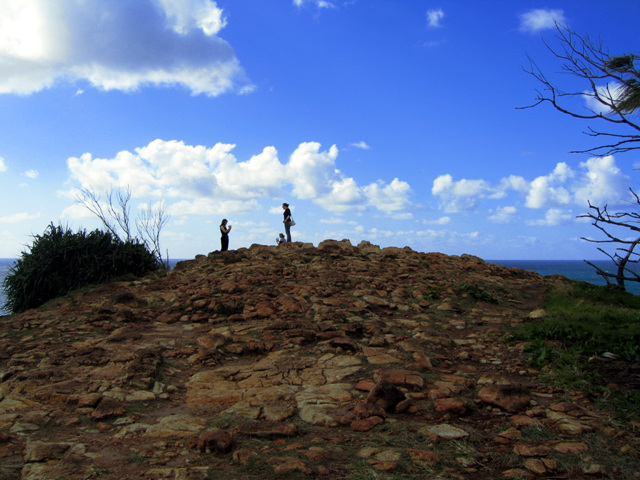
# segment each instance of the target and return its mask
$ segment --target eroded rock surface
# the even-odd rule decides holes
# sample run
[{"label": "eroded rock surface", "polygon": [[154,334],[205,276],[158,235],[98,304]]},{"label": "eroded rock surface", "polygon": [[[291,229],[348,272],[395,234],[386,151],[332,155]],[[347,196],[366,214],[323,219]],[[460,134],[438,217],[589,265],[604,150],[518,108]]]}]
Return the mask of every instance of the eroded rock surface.
[{"label": "eroded rock surface", "polygon": [[20,315],[3,317],[0,326],[0,479],[148,479],[262,478],[284,474],[313,478],[364,478],[368,469],[374,478],[495,478],[622,478],[610,458],[613,451],[626,463],[638,461],[638,437],[633,425],[617,425],[579,396],[538,384],[536,371],[529,368],[521,344],[506,341],[504,328],[539,317],[543,292],[552,280],[530,272],[489,264],[473,256],[452,257],[441,254],[328,240],[316,247],[300,243],[217,252],[178,264],[167,276],[151,276],[139,281],[114,283],[82,291]]}]

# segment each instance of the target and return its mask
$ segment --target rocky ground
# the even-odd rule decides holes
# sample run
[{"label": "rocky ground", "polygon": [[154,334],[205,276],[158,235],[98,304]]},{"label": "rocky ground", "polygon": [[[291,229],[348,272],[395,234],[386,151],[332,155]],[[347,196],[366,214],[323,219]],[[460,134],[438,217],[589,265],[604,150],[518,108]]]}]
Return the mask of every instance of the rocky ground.
[{"label": "rocky ground", "polygon": [[549,283],[564,280],[491,264],[471,256],[456,257],[396,248],[381,249],[366,242],[354,247],[347,241],[325,241],[317,247],[300,243],[217,252],[181,263],[168,275],[115,283],[82,291],[20,315],[3,317],[0,322],[0,479],[259,479],[266,478],[372,479],[638,478],[638,424],[619,425],[578,393],[542,385],[526,360],[524,345],[509,340],[507,327],[539,318],[542,296]]}]

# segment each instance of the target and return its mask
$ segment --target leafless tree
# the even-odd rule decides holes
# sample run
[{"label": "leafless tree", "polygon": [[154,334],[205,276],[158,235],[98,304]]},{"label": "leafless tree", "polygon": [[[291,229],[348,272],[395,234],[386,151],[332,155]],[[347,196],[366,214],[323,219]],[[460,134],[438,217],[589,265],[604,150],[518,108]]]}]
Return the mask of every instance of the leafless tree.
[{"label": "leafless tree", "polygon": [[[548,103],[561,113],[577,118],[609,126],[608,130],[600,130],[589,126],[585,134],[601,139],[600,145],[572,153],[586,153],[602,156],[629,152],[640,148],[640,126],[633,117],[640,109],[640,71],[637,65],[640,59],[637,54],[626,54],[618,56],[611,56],[600,41],[595,42],[588,36],[582,36],[556,23],[559,48],[546,47],[562,62],[561,73],[580,79],[580,87],[566,91],[553,84],[530,57],[530,68],[524,69],[542,84],[542,90],[538,90],[534,104],[521,108],[529,108]],[[585,240],[593,243],[618,245],[611,254],[601,248],[597,249],[612,260],[616,268],[616,273],[609,273],[591,262],[587,261],[607,283],[625,290],[625,281],[640,281],[640,276],[629,267],[640,262],[639,254],[634,251],[640,242],[640,213],[636,210],[640,205],[639,196],[630,188],[635,201],[627,211],[609,212],[607,205],[599,207],[589,203],[589,212],[578,217],[592,219],[592,224],[606,237],[601,240],[581,237]],[[620,229],[633,233],[631,239],[616,234]]]},{"label": "leafless tree", "polygon": [[102,223],[109,233],[122,241],[128,242],[134,240],[142,241],[147,247],[166,268],[168,265],[168,258],[164,260],[160,245],[160,233],[170,218],[163,202],[160,202],[155,208],[148,204],[141,210],[135,222],[137,235],[132,232],[130,211],[131,189],[127,187],[108,191],[103,202],[102,196],[89,189],[80,189],[77,198],[78,203],[95,215]]},{"label": "leafless tree", "polygon": [[141,210],[136,224],[138,233],[147,243],[156,257],[168,268],[168,255],[164,260],[163,258],[160,246],[160,234],[163,228],[169,220],[169,216],[166,210],[164,202],[160,202],[155,208],[148,204]]},{"label": "leafless tree", "polygon": [[[640,148],[640,126],[633,117],[640,104],[640,71],[636,65],[640,58],[634,54],[626,54],[619,56],[611,56],[603,46],[601,41],[595,42],[588,36],[582,36],[563,26],[556,25],[560,48],[554,48],[546,44],[553,55],[562,61],[561,73],[583,80],[579,88],[575,88],[571,91],[566,91],[553,84],[532,59],[529,57],[529,68],[524,70],[542,83],[542,90],[537,90],[537,96],[533,104],[521,108],[531,108],[547,102],[557,110],[575,118],[596,121],[600,124],[608,124],[613,131],[596,130],[590,126],[585,133],[590,136],[604,138],[604,143],[592,148],[574,151],[573,153],[590,153],[601,156],[626,152]],[[584,106],[586,99],[591,99],[592,108]],[[622,133],[630,129],[632,133]]]},{"label": "leafless tree", "polygon": [[[599,240],[582,237],[583,239],[593,243],[618,245],[612,254],[599,247],[598,250],[610,258],[616,266],[616,273],[610,273],[586,259],[586,263],[593,267],[599,275],[603,277],[608,285],[612,285],[625,290],[625,281],[640,281],[640,276],[631,266],[640,263],[640,254],[634,251],[640,241],[640,212],[609,212],[606,204],[603,208],[589,204],[589,212],[578,217],[591,219],[594,226],[604,234],[605,239]],[[640,206],[640,199],[634,190],[630,189],[635,201],[635,206]],[[632,236],[624,239],[622,234],[614,232],[630,232]]]}]

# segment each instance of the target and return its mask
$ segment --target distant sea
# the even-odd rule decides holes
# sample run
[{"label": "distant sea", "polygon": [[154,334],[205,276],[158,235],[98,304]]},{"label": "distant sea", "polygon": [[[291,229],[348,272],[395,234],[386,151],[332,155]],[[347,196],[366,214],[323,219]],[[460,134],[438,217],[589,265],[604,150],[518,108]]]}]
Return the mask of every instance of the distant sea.
[{"label": "distant sea", "polygon": [[[487,260],[487,262],[534,271],[542,275],[547,275],[558,274],[574,280],[584,281],[598,285],[605,285],[606,283],[602,277],[596,274],[594,268],[588,265],[584,261],[578,260]],[[15,259],[0,259],[0,287],[14,260]],[[627,290],[637,295],[640,295],[640,283],[636,282],[627,282]],[[614,271],[612,262],[608,261],[593,261],[593,263],[610,272]],[[5,315],[9,313],[2,309],[6,299],[2,288],[0,288],[0,315]],[[170,263],[175,265],[175,261]]]},{"label": "distant sea", "polygon": [[[601,276],[597,274],[594,268],[581,260],[486,260],[487,262],[534,271],[542,275],[549,275],[558,274],[574,280],[587,282],[598,285],[606,285],[606,281]],[[589,260],[600,268],[610,273],[615,272],[615,267],[612,261],[605,260]],[[640,282],[626,282],[627,291],[640,296]],[[640,271],[637,265],[635,271]]]}]

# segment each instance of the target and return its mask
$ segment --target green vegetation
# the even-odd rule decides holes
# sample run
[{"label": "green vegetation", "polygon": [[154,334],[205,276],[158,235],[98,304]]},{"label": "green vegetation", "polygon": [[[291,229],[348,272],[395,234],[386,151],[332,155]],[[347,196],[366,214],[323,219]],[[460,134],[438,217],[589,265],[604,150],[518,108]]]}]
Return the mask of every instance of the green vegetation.
[{"label": "green vegetation", "polygon": [[134,452],[132,452],[126,457],[125,461],[131,464],[136,464],[140,465],[145,463],[145,458],[139,454]]},{"label": "green vegetation", "polygon": [[439,300],[440,298],[440,294],[437,290],[430,288],[428,291],[423,297],[424,300]]},{"label": "green vegetation", "polygon": [[616,288],[597,286],[583,282],[558,284],[549,291],[545,301],[546,317],[514,328],[512,334],[516,340],[529,342],[527,348],[533,366],[540,369],[553,384],[565,388],[580,389],[594,399],[606,399],[608,408],[615,407],[618,416],[638,415],[640,404],[640,382],[633,380],[635,376],[628,373],[628,369],[640,360],[640,298]]},{"label": "green vegetation", "polygon": [[457,288],[460,293],[465,293],[469,295],[473,298],[477,300],[483,301],[488,303],[497,304],[498,300],[492,295],[488,292],[480,287],[474,284],[465,283],[458,284]]},{"label": "green vegetation", "polygon": [[63,295],[72,290],[91,284],[101,283],[127,275],[139,276],[159,268],[161,264],[145,245],[137,240],[122,241],[111,234],[96,230],[91,232],[81,231],[74,233],[69,229],[51,224],[42,235],[34,235],[34,241],[29,252],[23,252],[21,256],[11,268],[3,283],[7,300],[4,307],[13,313],[19,313],[28,309],[37,307],[52,299]]}]

